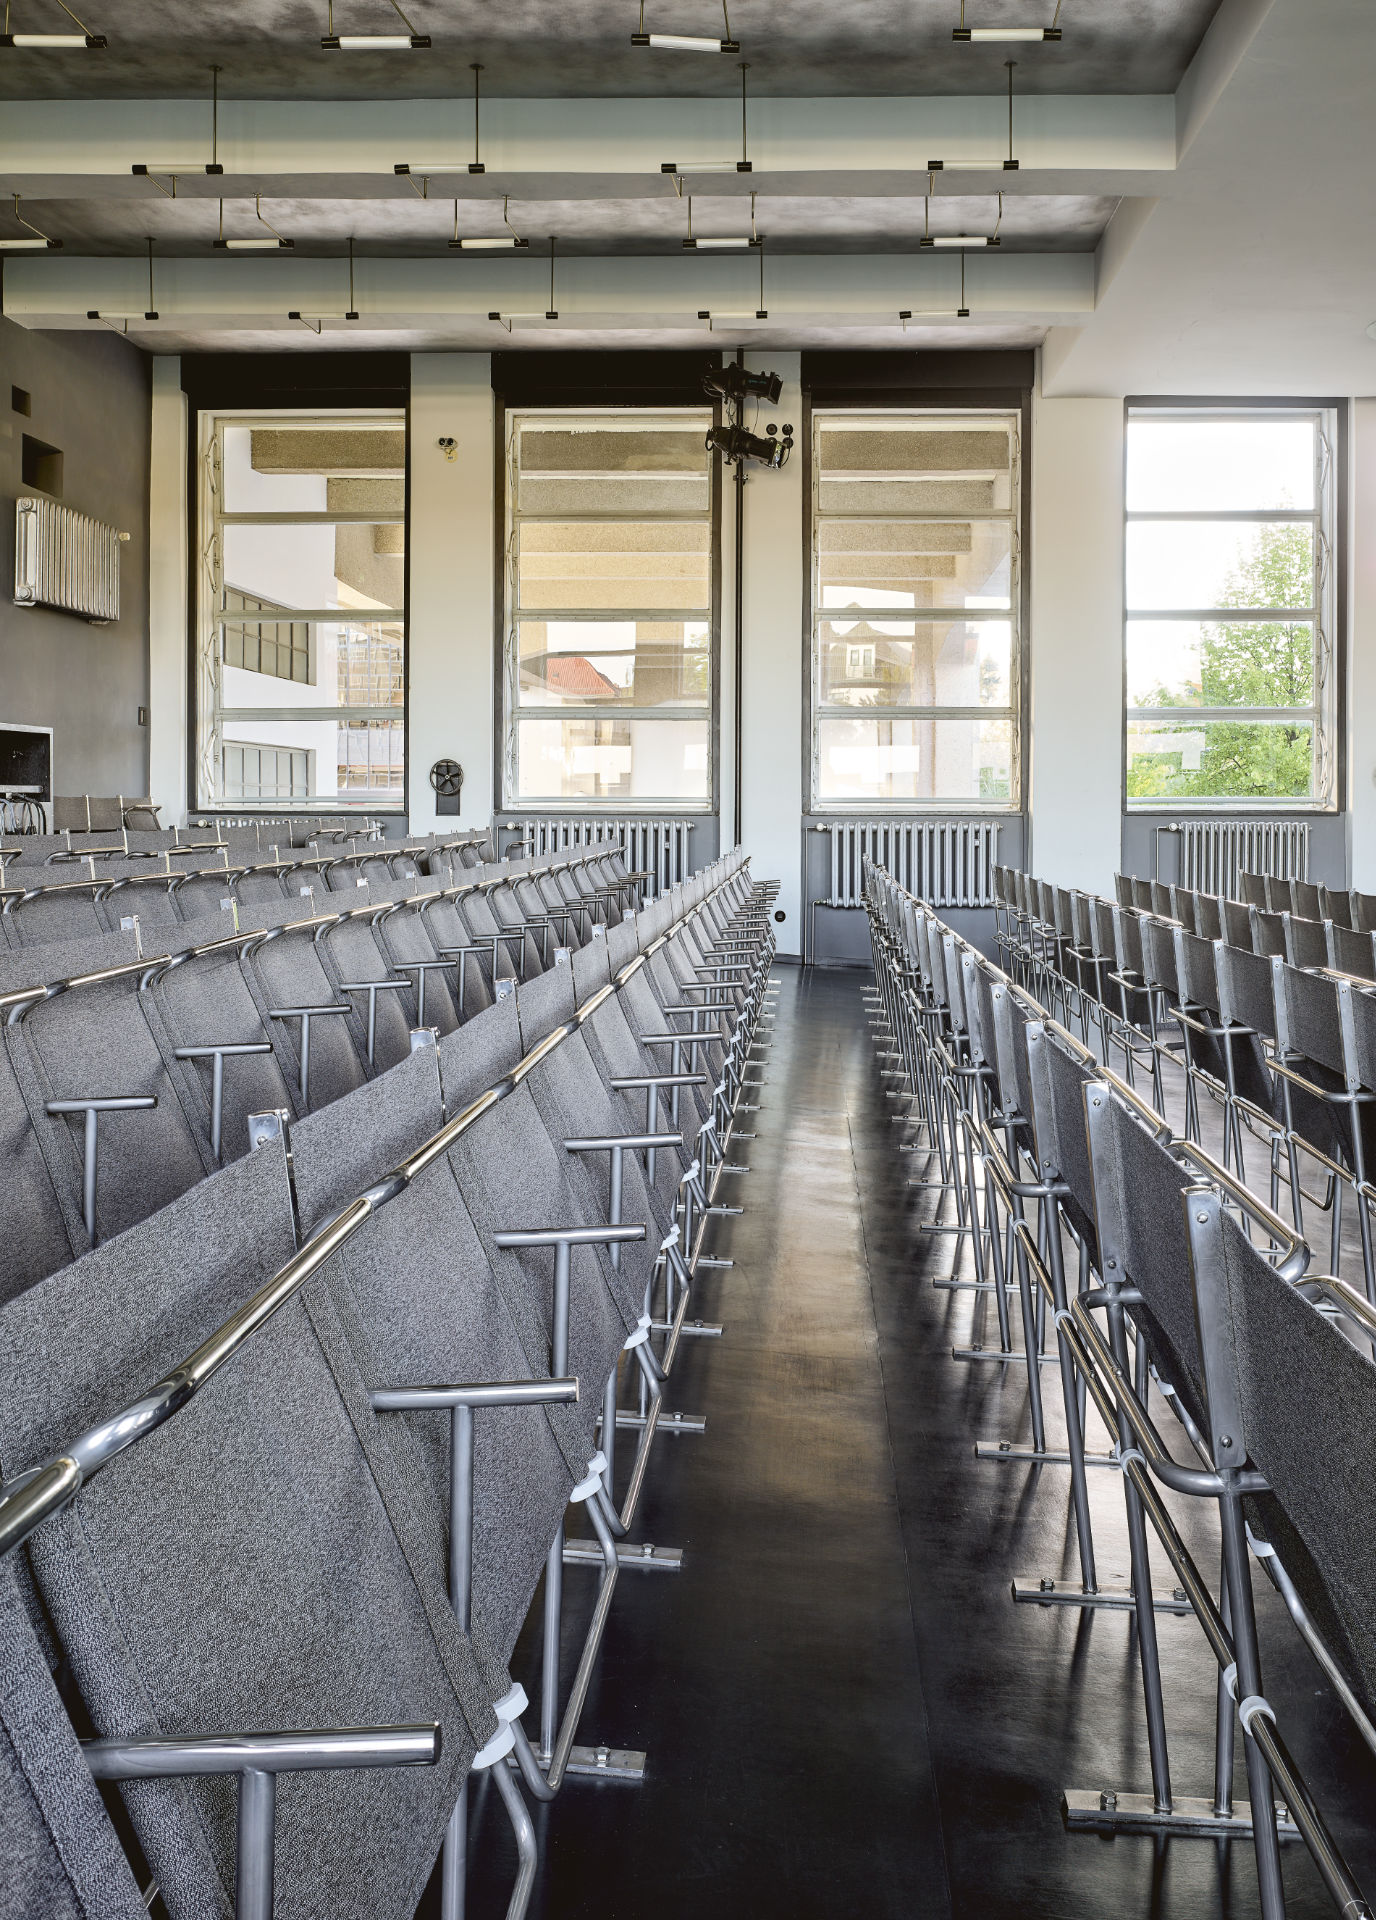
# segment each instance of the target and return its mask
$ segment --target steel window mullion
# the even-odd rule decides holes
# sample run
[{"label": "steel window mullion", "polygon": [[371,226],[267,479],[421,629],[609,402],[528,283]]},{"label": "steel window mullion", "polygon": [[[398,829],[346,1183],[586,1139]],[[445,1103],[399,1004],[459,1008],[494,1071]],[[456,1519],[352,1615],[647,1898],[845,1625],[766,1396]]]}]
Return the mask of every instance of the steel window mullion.
[{"label": "steel window mullion", "polygon": [[1320,616],[1315,607],[1282,609],[1261,607],[1251,608],[1179,609],[1156,609],[1129,607],[1126,611],[1126,622],[1129,626],[1138,621],[1172,621],[1223,624],[1253,625],[1260,623],[1283,624],[1315,624]]},{"label": "steel window mullion", "polygon": [[1316,723],[1319,715],[1318,705],[1301,708],[1236,707],[1232,708],[1126,708],[1128,723],[1151,724],[1160,723],[1181,730],[1212,723],[1272,724],[1277,725]]},{"label": "steel window mullion", "polygon": [[817,708],[818,718],[845,718],[855,720],[933,720],[937,719],[986,720],[1013,719],[1016,710],[1012,707],[963,707],[873,706],[853,706],[835,705],[819,702]]},{"label": "steel window mullion", "polygon": [[[649,612],[638,609],[530,609],[516,605],[511,609],[514,623],[551,623],[628,624],[633,621],[643,621],[648,623],[681,621],[686,624],[710,624],[710,608],[690,610],[660,609]],[[605,647],[602,651],[617,651]]]},{"label": "steel window mullion", "polygon": [[405,511],[390,509],[362,510],[267,512],[220,512],[219,521],[222,526],[237,525],[327,527],[333,525],[405,525]]},{"label": "steel window mullion", "polygon": [[1224,510],[1182,509],[1177,511],[1161,509],[1128,509],[1125,516],[1128,523],[1173,522],[1244,524],[1292,523],[1311,522],[1317,525],[1320,519],[1320,508],[1304,509],[1276,508],[1272,509],[1236,509]]}]

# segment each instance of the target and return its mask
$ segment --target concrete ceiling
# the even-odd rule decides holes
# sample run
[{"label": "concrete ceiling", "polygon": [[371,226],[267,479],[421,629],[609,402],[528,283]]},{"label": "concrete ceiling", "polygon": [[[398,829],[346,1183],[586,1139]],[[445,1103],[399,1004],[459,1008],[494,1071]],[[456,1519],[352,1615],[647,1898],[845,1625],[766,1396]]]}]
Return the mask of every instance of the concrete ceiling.
[{"label": "concrete ceiling", "polygon": [[[405,257],[433,250],[444,253],[455,230],[455,205],[437,182],[432,199],[410,192],[384,200],[341,198],[264,198],[262,216],[303,255],[337,256],[351,236],[368,256]],[[135,198],[24,201],[23,216],[71,251],[95,257],[139,252],[151,236],[157,248],[183,254],[210,251],[219,232],[220,211],[215,199],[169,199],[149,190]],[[924,198],[760,195],[755,220],[768,249],[794,254],[918,254],[927,214]],[[546,251],[554,233],[559,255],[680,255],[688,221],[688,204],[667,188],[655,199],[514,200],[509,209],[512,225],[534,251]],[[991,235],[999,227],[1000,252],[1093,252],[1118,203],[1112,196],[1028,195],[1006,197],[1000,226],[997,192],[937,195],[929,217],[932,235]],[[701,236],[750,234],[749,199],[710,194],[692,197],[693,232]],[[501,199],[465,200],[457,208],[461,235],[503,234]],[[224,233],[234,238],[260,233],[252,201],[240,196],[225,203]],[[0,235],[21,230],[0,206]]]},{"label": "concrete ceiling", "polygon": [[[1004,84],[1003,60],[1016,57],[1018,89],[1028,93],[1164,94],[1177,88],[1219,0],[1062,0],[1060,43],[953,44],[960,0],[735,0],[729,14],[740,57],[633,49],[639,0],[401,0],[416,29],[434,40],[429,51],[345,54],[321,50],[328,0],[85,0],[82,19],[110,42],[103,52],[0,52],[0,98],[168,98],[209,94],[211,65],[219,65],[226,99],[393,99],[470,96],[472,61],[484,64],[483,89],[496,97],[732,96],[739,89],[738,57],[751,62],[750,87],[761,96],[952,95],[993,92]],[[646,0],[646,28],[665,32],[721,34],[720,0]],[[1055,0],[967,0],[967,20],[978,25],[1049,24]],[[399,30],[390,0],[335,0],[335,29],[362,34]],[[52,32],[64,24],[54,0],[11,0],[13,29]]]}]

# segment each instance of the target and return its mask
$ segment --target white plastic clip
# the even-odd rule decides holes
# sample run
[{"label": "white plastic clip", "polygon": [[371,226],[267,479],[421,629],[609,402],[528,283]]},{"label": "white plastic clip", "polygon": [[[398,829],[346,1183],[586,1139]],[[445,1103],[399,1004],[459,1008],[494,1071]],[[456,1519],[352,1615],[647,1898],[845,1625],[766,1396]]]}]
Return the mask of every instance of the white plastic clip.
[{"label": "white plastic clip", "polygon": [[569,1504],[575,1504],[583,1502],[594,1496],[602,1487],[602,1476],[606,1466],[606,1456],[600,1449],[588,1462],[589,1471],[586,1477],[575,1486],[569,1496]]},{"label": "white plastic clip", "polygon": [[500,1722],[507,1724],[520,1718],[527,1709],[529,1702],[523,1686],[518,1683],[514,1683],[505,1696],[494,1704],[494,1710]]},{"label": "white plastic clip", "polygon": [[1238,1704],[1238,1715],[1245,1734],[1252,1735],[1252,1721],[1259,1716],[1268,1719],[1274,1726],[1276,1717],[1274,1711],[1263,1695],[1249,1695]]},{"label": "white plastic clip", "polygon": [[1118,1464],[1125,1474],[1129,1463],[1134,1460],[1140,1464],[1145,1473],[1148,1469],[1148,1464],[1144,1455],[1139,1448],[1131,1447],[1118,1450],[1117,1455]]},{"label": "white plastic clip", "polygon": [[670,1232],[661,1241],[659,1252],[663,1253],[678,1245],[680,1238],[680,1225],[676,1222]]},{"label": "white plastic clip", "polygon": [[515,1748],[515,1738],[510,1724],[503,1720],[494,1734],[473,1759],[472,1768],[474,1772],[485,1770],[505,1759]]},{"label": "white plastic clip", "polygon": [[627,1338],[623,1345],[623,1350],[629,1352],[645,1343],[649,1338],[652,1323],[650,1314],[642,1313],[636,1328]]}]

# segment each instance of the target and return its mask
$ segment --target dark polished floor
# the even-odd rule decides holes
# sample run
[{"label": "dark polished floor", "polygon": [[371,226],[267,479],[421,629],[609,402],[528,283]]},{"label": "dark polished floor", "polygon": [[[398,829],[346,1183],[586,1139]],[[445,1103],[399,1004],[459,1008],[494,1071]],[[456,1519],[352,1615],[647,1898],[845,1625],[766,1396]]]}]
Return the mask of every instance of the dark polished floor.
[{"label": "dark polished floor", "polygon": [[[862,1000],[863,975],[780,969],[779,1011],[756,1113],[734,1155],[752,1171],[729,1178],[748,1210],[718,1224],[716,1247],[736,1266],[703,1276],[693,1310],[725,1326],[723,1339],[688,1342],[672,1381],[670,1404],[707,1417],[706,1435],[660,1441],[638,1536],[686,1551],[681,1575],[623,1575],[580,1739],[648,1750],[641,1787],[572,1781],[538,1818],[543,1864],[531,1912],[544,1920],[841,1915],[1047,1920],[1257,1914],[1249,1846],[1068,1835],[1059,1811],[1064,1786],[1142,1790],[1149,1786],[1132,1631],[1127,1615],[1013,1606],[1012,1578],[1072,1571],[1065,1470],[976,1461],[975,1438],[1026,1437],[1026,1381],[1019,1366],[954,1362],[950,1349],[980,1335],[988,1300],[932,1284],[954,1270],[956,1241],[918,1232],[934,1211],[880,1085]],[[1376,1771],[1272,1596],[1259,1592],[1269,1692],[1294,1751],[1361,1880],[1376,1887],[1370,1816]],[[1192,1619],[1160,1623],[1176,1791],[1201,1795],[1211,1788],[1215,1670]],[[482,1797],[470,1915],[499,1914],[511,1866],[495,1810]],[[1120,1479],[1100,1470],[1091,1483],[1102,1575],[1127,1576]],[[1301,1920],[1333,1912],[1302,1846],[1284,1849],[1290,1915]],[[1217,1557],[1208,1513],[1176,1508],[1208,1569]],[[572,1657],[582,1574],[570,1573]],[[516,1661],[535,1698],[533,1642]]]}]

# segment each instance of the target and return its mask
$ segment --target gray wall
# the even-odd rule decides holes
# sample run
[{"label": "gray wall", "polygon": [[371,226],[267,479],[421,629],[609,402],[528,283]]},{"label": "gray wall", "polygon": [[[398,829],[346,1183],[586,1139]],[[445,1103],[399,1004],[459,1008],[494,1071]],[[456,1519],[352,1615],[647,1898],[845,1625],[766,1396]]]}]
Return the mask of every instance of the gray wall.
[{"label": "gray wall", "polygon": [[[55,787],[60,794],[141,795],[148,791],[147,728],[138,723],[138,708],[148,704],[148,529],[150,384],[149,359],[114,334],[30,332],[0,318],[0,722],[53,726]],[[64,454],[62,503],[131,533],[121,558],[121,618],[103,628],[52,610],[18,608],[13,603],[14,501],[23,491],[21,456],[25,432]],[[11,409],[11,388],[29,391],[33,409],[28,419]]]}]

